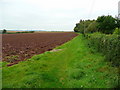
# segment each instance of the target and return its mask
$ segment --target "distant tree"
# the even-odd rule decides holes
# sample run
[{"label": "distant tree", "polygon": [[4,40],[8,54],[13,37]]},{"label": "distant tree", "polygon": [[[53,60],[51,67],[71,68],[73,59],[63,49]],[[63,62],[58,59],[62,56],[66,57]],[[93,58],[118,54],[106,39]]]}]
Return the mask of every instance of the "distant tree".
[{"label": "distant tree", "polygon": [[112,34],[113,33],[115,28],[116,28],[116,22],[115,18],[111,17],[113,16],[107,15],[109,16],[101,16],[97,18],[98,26],[99,33],[100,32],[107,34]]},{"label": "distant tree", "polygon": [[77,27],[79,27],[79,23],[77,23],[74,29],[74,32],[79,32],[79,28]]},{"label": "distant tree", "polygon": [[79,23],[77,23],[74,29],[75,33],[76,32],[84,33],[88,27],[94,20],[80,20]]},{"label": "distant tree", "polygon": [[36,31],[29,31],[30,33],[34,33]]},{"label": "distant tree", "polygon": [[4,33],[2,34],[7,33],[7,30],[5,29],[4,28],[2,33]]}]

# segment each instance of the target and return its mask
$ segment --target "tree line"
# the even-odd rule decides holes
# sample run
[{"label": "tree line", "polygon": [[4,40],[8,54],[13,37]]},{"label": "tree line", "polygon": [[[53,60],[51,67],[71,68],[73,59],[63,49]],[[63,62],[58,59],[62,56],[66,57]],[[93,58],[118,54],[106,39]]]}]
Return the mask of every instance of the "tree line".
[{"label": "tree line", "polygon": [[34,33],[36,31],[22,31],[18,32],[20,31],[16,32],[10,32],[9,30],[9,32],[5,29],[1,30],[0,29],[0,34],[11,34],[24,33]]},{"label": "tree line", "polygon": [[100,16],[96,19],[98,20],[80,20],[80,22],[76,24],[75,28],[74,29],[75,32],[78,32],[83,34],[86,39],[88,39],[88,45],[90,48],[93,47],[97,50],[96,51],[103,53],[104,57],[105,55],[105,60],[110,62],[113,66],[120,67],[120,19],[112,17],[111,15],[106,16],[102,15],[104,16]]},{"label": "tree line", "polygon": [[115,33],[119,33],[120,31],[120,20],[117,18],[112,17],[111,15],[106,16],[102,15],[104,16],[100,16],[96,19],[98,20],[80,20],[79,23],[77,23],[74,29],[75,32],[85,33],[89,33],[100,32],[106,34],[113,34],[115,31]]}]

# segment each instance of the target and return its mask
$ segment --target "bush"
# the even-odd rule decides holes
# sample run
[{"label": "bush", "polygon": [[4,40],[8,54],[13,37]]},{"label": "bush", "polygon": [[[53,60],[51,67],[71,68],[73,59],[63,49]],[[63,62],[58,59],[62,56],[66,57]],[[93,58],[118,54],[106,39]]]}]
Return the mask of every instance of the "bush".
[{"label": "bush", "polygon": [[119,35],[120,35],[120,29],[116,28],[114,32],[114,34]]},{"label": "bush", "polygon": [[119,68],[120,64],[120,36],[118,35],[108,35],[97,33],[93,33],[95,34],[91,34],[87,35],[88,40],[89,38],[89,43],[90,47],[94,46],[98,52],[102,52],[105,56],[105,58],[106,60],[111,62],[113,64],[111,65],[118,66]]}]

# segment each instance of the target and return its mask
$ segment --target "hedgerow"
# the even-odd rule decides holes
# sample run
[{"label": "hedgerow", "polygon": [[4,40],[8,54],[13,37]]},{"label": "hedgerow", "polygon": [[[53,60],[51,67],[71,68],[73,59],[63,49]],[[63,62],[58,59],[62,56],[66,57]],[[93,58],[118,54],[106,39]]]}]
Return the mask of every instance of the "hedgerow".
[{"label": "hedgerow", "polygon": [[99,33],[95,33],[93,34],[89,34],[86,36],[89,41],[88,45],[91,47],[94,46],[95,48],[98,52],[102,52],[105,56],[105,60],[108,61],[110,61],[111,62],[113,66],[115,66],[119,67],[120,65],[120,35],[113,35],[115,34],[111,35],[107,35]]}]

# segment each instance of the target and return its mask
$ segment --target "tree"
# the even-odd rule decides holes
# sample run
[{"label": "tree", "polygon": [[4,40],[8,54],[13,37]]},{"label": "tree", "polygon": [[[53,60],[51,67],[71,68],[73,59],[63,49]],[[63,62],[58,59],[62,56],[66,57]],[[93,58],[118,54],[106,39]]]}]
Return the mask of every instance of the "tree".
[{"label": "tree", "polygon": [[79,28],[77,27],[79,27],[79,23],[77,23],[74,29],[74,32],[79,32]]},{"label": "tree", "polygon": [[87,33],[91,33],[99,31],[98,30],[97,26],[98,28],[98,22],[95,21],[91,23],[88,27],[86,31]]},{"label": "tree", "polygon": [[86,30],[88,27],[94,20],[80,20],[80,22],[76,24],[75,28],[74,29],[75,32],[79,32],[82,33],[86,32]]},{"label": "tree", "polygon": [[116,27],[119,28],[120,28],[120,21],[117,17],[116,22]]},{"label": "tree", "polygon": [[101,16],[97,18],[98,26],[99,33],[100,32],[107,34],[112,34],[113,33],[115,28],[116,28],[116,22],[115,18],[111,17],[113,16],[107,15],[109,16]]},{"label": "tree", "polygon": [[4,28],[2,34],[3,32],[3,34],[7,32],[6,28],[5,30]]}]

